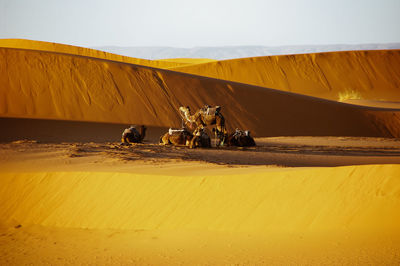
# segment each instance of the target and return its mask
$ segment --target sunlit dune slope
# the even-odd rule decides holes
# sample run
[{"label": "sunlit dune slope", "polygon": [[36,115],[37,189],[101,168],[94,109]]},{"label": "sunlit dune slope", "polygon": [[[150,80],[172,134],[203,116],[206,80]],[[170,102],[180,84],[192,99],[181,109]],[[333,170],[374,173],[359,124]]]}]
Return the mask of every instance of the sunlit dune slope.
[{"label": "sunlit dune slope", "polygon": [[177,67],[173,70],[239,82],[319,97],[336,100],[347,95],[355,94],[362,99],[373,100],[400,101],[400,50],[375,50],[371,51],[353,51],[273,56],[246,58],[213,62],[197,65]]},{"label": "sunlit dune slope", "polygon": [[400,190],[400,165],[370,165],[332,168],[320,168],[294,171],[286,170],[240,174],[220,174],[203,176],[172,176],[119,173],[74,172],[42,173],[2,173],[0,181],[0,221],[4,224],[14,223],[23,225],[34,224],[62,227],[89,228],[104,228],[157,230],[182,230],[191,229],[240,232],[274,233],[293,232],[325,232],[331,234],[337,231],[351,231],[355,234],[400,233]]},{"label": "sunlit dune slope", "polygon": [[27,49],[30,50],[45,51],[89,57],[104,59],[121,62],[155,67],[162,68],[169,68],[184,65],[176,60],[172,61],[168,61],[148,60],[124,56],[110,53],[98,50],[75,46],[56,43],[29,40],[21,39],[0,39],[0,47],[9,48]]},{"label": "sunlit dune slope", "polygon": [[37,51],[4,48],[0,48],[0,117],[40,118],[117,123],[131,123],[170,127],[180,127],[181,120],[177,110],[179,106],[188,105],[194,110],[206,104],[222,106],[222,110],[230,130],[236,127],[251,130],[257,136],[298,135],[373,136],[400,137],[400,111],[384,110],[359,107],[281,91],[165,70],[98,59]]}]

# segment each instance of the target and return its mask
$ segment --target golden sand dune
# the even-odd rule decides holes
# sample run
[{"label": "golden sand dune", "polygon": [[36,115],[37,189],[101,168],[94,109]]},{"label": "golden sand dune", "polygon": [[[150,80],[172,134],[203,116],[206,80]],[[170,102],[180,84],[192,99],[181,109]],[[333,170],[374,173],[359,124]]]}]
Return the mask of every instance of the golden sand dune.
[{"label": "golden sand dune", "polygon": [[[0,239],[2,263],[17,264],[35,261],[62,264],[66,262],[80,263],[84,260],[113,263],[166,264],[277,264],[293,265],[304,264],[334,264],[373,263],[394,265],[400,261],[398,250],[400,231],[399,224],[400,192],[399,165],[370,165],[296,170],[286,170],[227,173],[216,171],[214,175],[199,176],[161,175],[107,172],[62,172],[0,173],[0,219],[4,233]],[[64,250],[54,257],[53,247]],[[45,256],[37,257],[33,251],[41,251]]]},{"label": "golden sand dune", "polygon": [[396,210],[400,207],[400,184],[399,179],[400,165],[371,166],[351,166],[325,169],[321,168],[295,171],[287,170],[268,171],[251,174],[208,175],[204,177],[194,176],[170,176],[127,173],[85,172],[1,173],[0,199],[2,203],[0,214],[4,223],[16,222],[23,224],[37,224],[57,227],[162,230],[193,229],[219,231],[270,233],[276,230],[293,232],[300,231],[322,232],[326,231],[357,230],[361,233],[393,232],[399,234],[400,213]]},{"label": "golden sand dune", "polygon": [[266,87],[334,100],[351,98],[373,100],[400,101],[400,50],[375,50],[373,51],[354,51],[288,55],[246,58],[213,62],[197,65],[177,67],[173,70],[205,76]]},{"label": "golden sand dune", "polygon": [[148,60],[136,58],[129,57],[110,53],[98,50],[81,47],[70,45],[40,41],[36,41],[23,39],[0,39],[0,47],[7,48],[14,48],[31,50],[52,52],[64,54],[68,54],[96,58],[104,59],[108,60],[141,65],[156,67],[161,68],[168,68],[180,66],[185,65],[177,61],[168,61]]},{"label": "golden sand dune", "polygon": [[229,130],[237,127],[253,131],[256,136],[279,136],[296,135],[367,136],[400,137],[400,112],[396,110],[361,107],[270,89],[232,82],[191,75],[183,73],[85,57],[37,51],[6,48],[0,48],[0,116],[5,117],[30,118],[38,118],[116,123],[133,123],[157,126],[180,126],[180,118],[177,112],[178,106],[189,105],[193,110],[206,104],[222,106],[222,112],[226,118]]}]

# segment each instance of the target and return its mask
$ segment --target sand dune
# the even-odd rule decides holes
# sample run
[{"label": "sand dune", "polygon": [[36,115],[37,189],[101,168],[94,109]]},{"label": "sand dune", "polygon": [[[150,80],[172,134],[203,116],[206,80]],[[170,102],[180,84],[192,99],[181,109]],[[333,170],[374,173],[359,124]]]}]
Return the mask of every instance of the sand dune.
[{"label": "sand dune", "polygon": [[400,68],[400,50],[377,50],[375,51],[357,51],[335,52],[260,57],[236,59],[207,63],[199,65],[185,66],[174,68],[174,70],[221,79],[228,80],[260,86],[282,90],[334,100],[354,94],[362,99],[373,100],[400,101],[400,77],[398,73]]},{"label": "sand dune", "polygon": [[0,48],[0,116],[6,117],[52,119],[118,123],[132,123],[166,127],[172,126],[179,127],[181,123],[177,110],[178,106],[188,105],[195,109],[207,104],[220,105],[230,130],[236,127],[251,130],[257,136],[317,135],[344,136],[367,136],[400,137],[400,112],[396,110],[359,107],[281,91],[232,82],[191,75],[183,73],[91,58],[46,52],[4,48]]},{"label": "sand dune", "polygon": [[114,61],[155,67],[162,68],[167,68],[180,66],[185,64],[180,63],[177,61],[167,61],[149,60],[129,57],[88,48],[49,42],[37,41],[22,39],[0,39],[0,47],[7,48],[14,48],[32,50],[40,51],[53,52],[64,54],[68,54],[103,59]]},{"label": "sand dune", "polygon": [[[400,190],[399,165],[370,165],[298,170],[283,170],[241,174],[223,174],[200,176],[148,175],[131,173],[75,172],[0,173],[1,225],[14,227],[2,235],[0,244],[9,243],[2,248],[0,261],[26,261],[47,261],[58,264],[66,261],[80,263],[82,258],[118,263],[130,259],[140,264],[180,264],[185,262],[195,264],[228,264],[237,263],[252,264],[273,263],[289,265],[298,264],[376,263],[398,264],[399,222]],[[26,248],[34,242],[30,250],[37,250],[46,247],[41,254],[49,254],[41,258],[37,257]],[[51,250],[55,244],[65,251],[54,258]],[[17,256],[16,249],[26,252],[24,256]],[[41,225],[46,227],[34,227],[30,225]],[[105,246],[104,250],[94,249]],[[115,233],[118,237],[110,239]],[[77,231],[80,227],[85,231]]]},{"label": "sand dune", "polygon": [[0,199],[2,203],[0,214],[3,223],[37,224],[49,226],[84,228],[99,228],[161,230],[193,229],[222,231],[270,233],[276,230],[291,231],[331,232],[337,230],[358,230],[362,234],[384,232],[400,233],[400,214],[397,210],[400,206],[400,184],[399,179],[400,165],[374,165],[291,171],[287,170],[250,174],[208,175],[204,177],[151,175],[98,172],[1,173]]}]

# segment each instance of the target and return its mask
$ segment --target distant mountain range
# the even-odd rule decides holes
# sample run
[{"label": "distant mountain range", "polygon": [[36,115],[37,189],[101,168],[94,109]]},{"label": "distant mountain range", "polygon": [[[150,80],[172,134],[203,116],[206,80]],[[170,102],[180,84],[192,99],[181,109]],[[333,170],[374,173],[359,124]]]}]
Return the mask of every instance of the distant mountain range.
[{"label": "distant mountain range", "polygon": [[400,43],[390,43],[388,44],[371,44],[349,45],[312,45],[290,46],[235,46],[213,47],[178,48],[168,47],[129,47],[109,46],[91,47],[95,49],[122,55],[138,58],[154,60],[157,59],[180,58],[207,58],[220,60],[227,59],[250,57],[275,55],[292,54],[310,53],[334,51],[359,50],[370,50],[393,49],[400,49]]}]

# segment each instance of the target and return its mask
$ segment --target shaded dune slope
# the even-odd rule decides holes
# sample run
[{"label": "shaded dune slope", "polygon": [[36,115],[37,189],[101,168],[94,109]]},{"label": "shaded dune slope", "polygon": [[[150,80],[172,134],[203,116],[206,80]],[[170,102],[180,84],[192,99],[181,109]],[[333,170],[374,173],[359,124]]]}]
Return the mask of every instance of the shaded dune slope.
[{"label": "shaded dune slope", "polygon": [[70,45],[40,41],[27,40],[23,39],[0,39],[0,47],[7,48],[14,48],[31,50],[52,52],[64,54],[78,55],[83,56],[109,60],[127,63],[136,64],[161,68],[168,68],[186,65],[176,60],[172,61],[144,60],[144,59],[134,58],[92,49]]},{"label": "shaded dune slope", "polygon": [[173,70],[221,79],[228,80],[276,89],[335,100],[339,99],[340,94],[345,95],[354,92],[363,99],[374,100],[400,101],[400,50],[375,50],[371,51],[353,51],[273,56],[246,58],[221,61],[189,66],[177,67]]},{"label": "shaded dune slope", "polygon": [[[115,142],[120,141],[121,133],[127,126],[127,124],[92,122],[85,122],[66,120],[33,119],[19,118],[0,117],[0,124],[2,129],[0,132],[0,142],[9,142],[21,140],[31,140],[48,143],[67,142],[94,142],[98,143],[103,142]],[[146,134],[145,141],[157,142],[162,134],[163,134],[169,129],[166,127],[148,127]]]},{"label": "shaded dune slope", "polygon": [[193,110],[206,104],[221,105],[230,130],[236,127],[252,130],[256,136],[300,135],[365,136],[400,137],[400,114],[399,110],[377,109],[344,104],[312,97],[244,84],[198,76],[172,71],[85,57],[37,51],[4,48],[0,48],[0,116],[6,117],[52,119],[118,123],[132,123],[159,126],[180,126],[180,118],[177,112],[178,106],[189,105]]},{"label": "shaded dune slope", "polygon": [[254,174],[234,174],[199,177],[195,176],[178,176],[84,172],[34,173],[17,174],[9,173],[2,174],[0,189],[0,216],[3,223],[37,224],[57,227],[179,230],[193,229],[222,231],[267,233],[272,232],[333,232],[341,230],[372,234],[383,232],[399,233],[400,214],[397,210],[400,206],[399,165],[370,165],[332,168],[323,168],[294,171],[286,170]]}]

